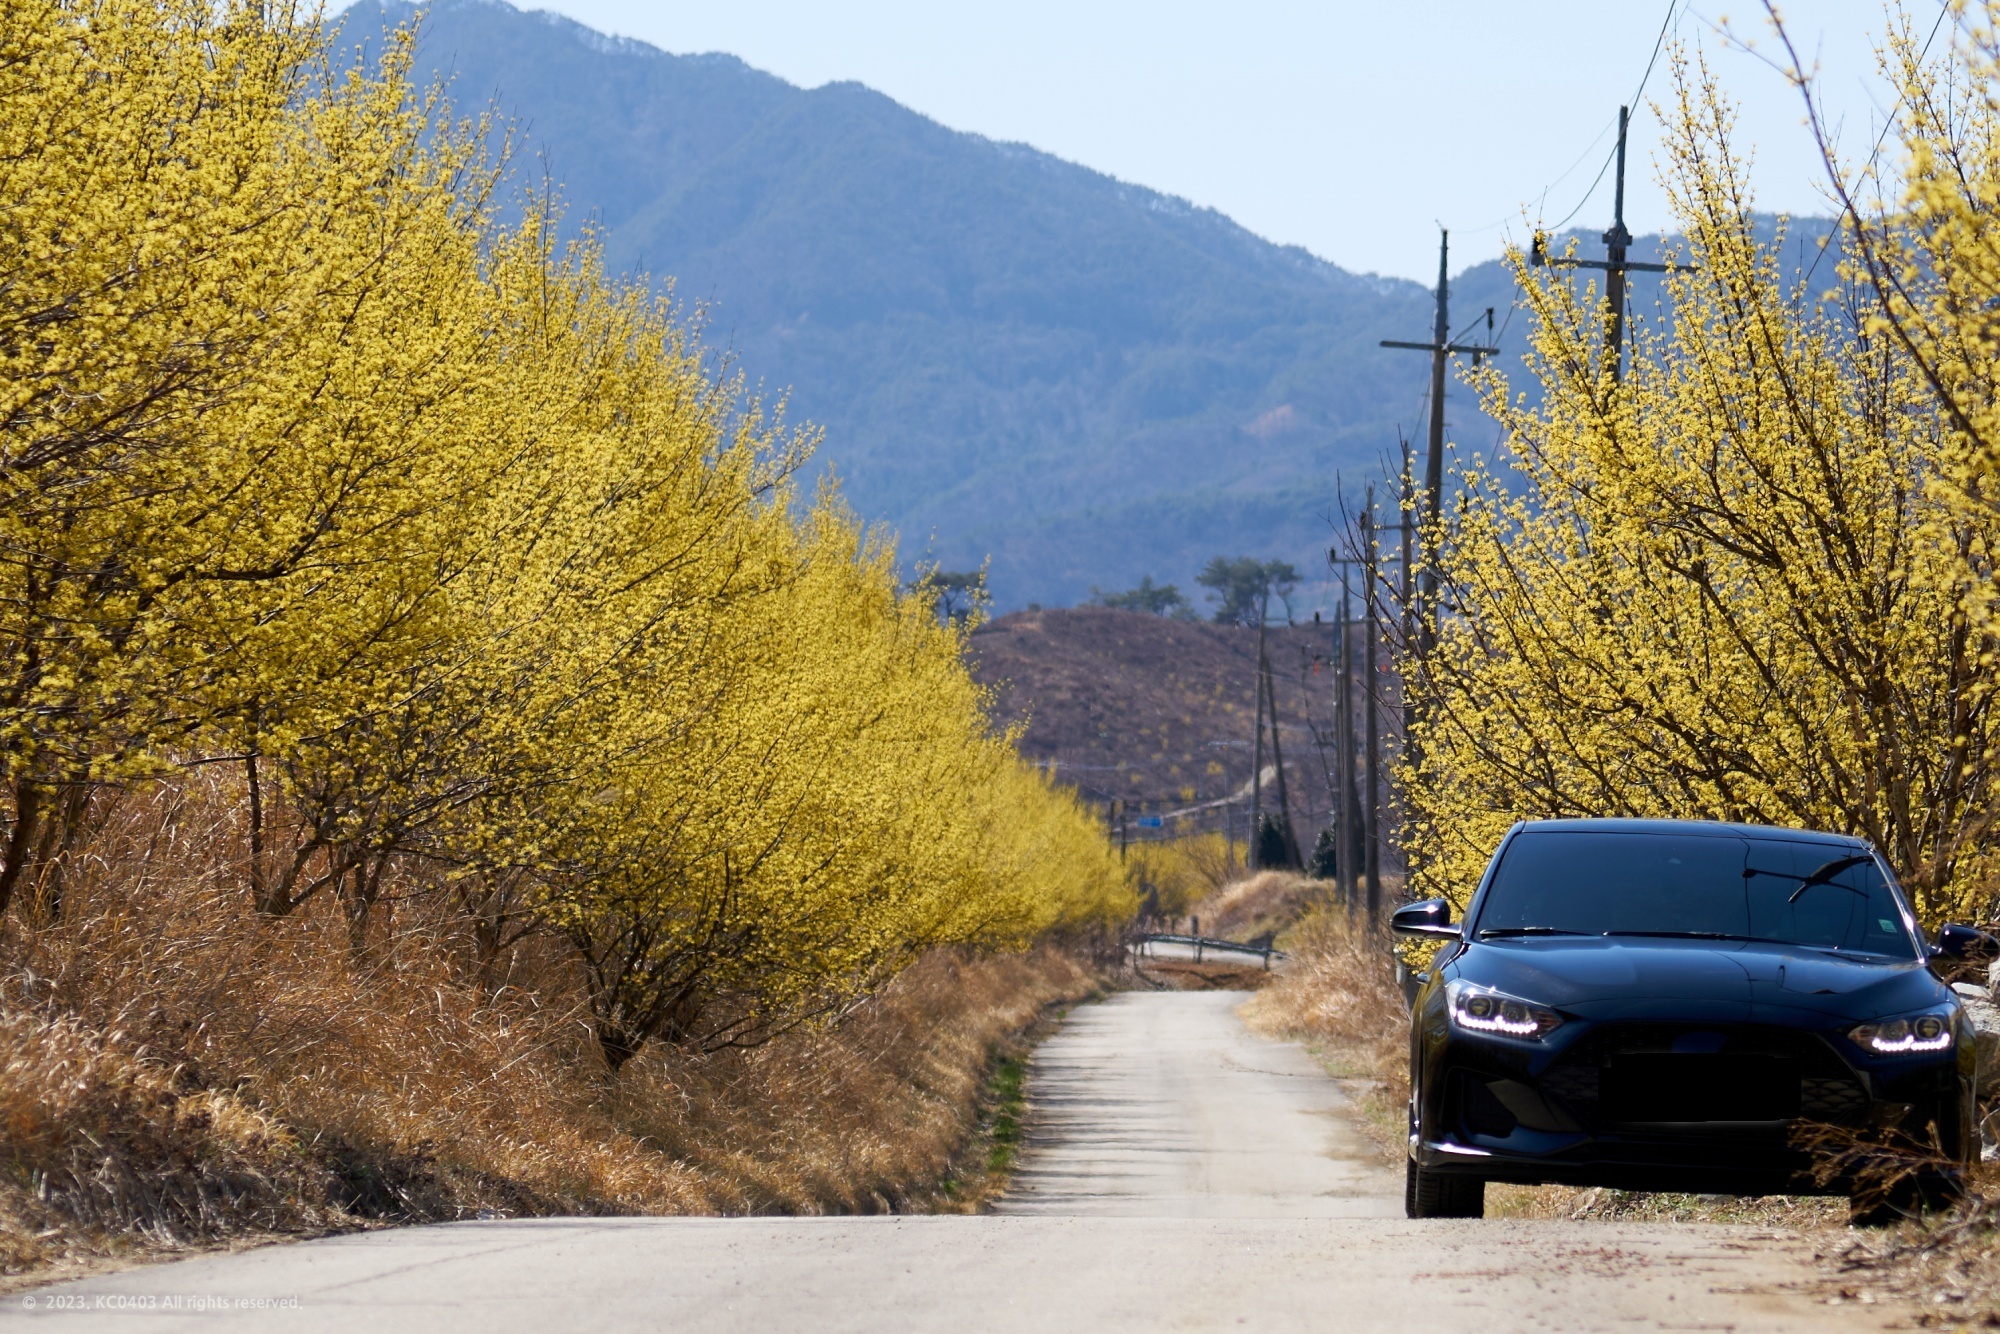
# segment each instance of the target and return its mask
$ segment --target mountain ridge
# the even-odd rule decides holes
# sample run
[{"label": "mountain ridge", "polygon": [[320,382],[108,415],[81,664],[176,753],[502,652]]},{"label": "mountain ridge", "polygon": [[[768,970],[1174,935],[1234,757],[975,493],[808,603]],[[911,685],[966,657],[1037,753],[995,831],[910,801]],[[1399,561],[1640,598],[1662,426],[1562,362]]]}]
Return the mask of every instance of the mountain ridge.
[{"label": "mountain ridge", "polygon": [[[822,453],[858,513],[896,529],[905,559],[968,569],[992,558],[991,585],[999,606],[1070,602],[1148,574],[1184,578],[1217,551],[1311,561],[1324,545],[1336,471],[1368,471],[1422,389],[1423,372],[1373,345],[1421,322],[1429,296],[1414,282],[1350,273],[1306,250],[1269,243],[1218,211],[1003,140],[946,128],[851,80],[803,90],[729,55],[682,55],[491,0],[446,0],[430,9],[414,53],[419,82],[448,77],[451,97],[469,112],[491,103],[517,127],[522,170],[542,157],[577,222],[597,221],[611,269],[672,280],[677,300],[704,307],[710,337],[756,385],[826,432]],[[384,25],[415,17],[409,4],[363,0],[340,17],[342,46],[377,42]]]},{"label": "mountain ridge", "polygon": [[[539,157],[569,204],[571,225],[597,224],[611,270],[643,276],[704,313],[706,335],[767,398],[785,397],[790,417],[824,428],[819,467],[833,469],[857,513],[896,530],[903,559],[965,570],[988,562],[996,608],[1081,602],[1091,587],[1129,587],[1145,575],[1185,582],[1214,554],[1284,559],[1319,573],[1340,488],[1353,495],[1394,456],[1398,437],[1421,439],[1426,359],[1376,344],[1429,335],[1432,293],[1410,280],[1352,273],[1300,247],[1267,242],[1220,212],[1011,142],[948,128],[853,80],[800,88],[726,53],[683,55],[499,0],[442,0],[430,8],[414,52],[418,82],[445,79],[459,107],[493,106],[518,127],[522,165]],[[378,44],[384,26],[417,16],[405,0],[362,0],[339,18],[342,46]],[[1512,284],[1496,261],[1454,278],[1459,311],[1509,304]],[[1448,406],[1456,434],[1476,440],[1488,429],[1469,393],[1456,389]]]}]

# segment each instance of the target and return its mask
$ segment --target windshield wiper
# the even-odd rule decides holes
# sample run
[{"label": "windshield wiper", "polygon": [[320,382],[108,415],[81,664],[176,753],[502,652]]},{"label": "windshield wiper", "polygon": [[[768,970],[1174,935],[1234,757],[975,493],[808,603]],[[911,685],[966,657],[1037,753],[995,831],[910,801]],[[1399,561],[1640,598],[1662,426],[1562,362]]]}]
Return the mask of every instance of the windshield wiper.
[{"label": "windshield wiper", "polygon": [[[1870,858],[1868,854],[1859,854],[1829,861],[1812,872],[1788,898],[1788,905],[1794,902],[1809,889],[1817,885],[1832,883],[1832,877],[1855,866],[1868,862]],[[1835,886],[1868,897],[1868,891],[1845,885]]]},{"label": "windshield wiper", "polygon": [[1572,930],[1543,926],[1526,926],[1520,927],[1482,929],[1478,934],[1480,939],[1493,938],[1533,936],[1583,936],[1591,934]]},{"label": "windshield wiper", "polygon": [[[1871,860],[1870,854],[1863,853],[1830,860],[1803,877],[1791,873],[1746,866],[1742,874],[1746,880],[1758,875],[1800,880],[1799,886],[1787,899],[1787,905],[1795,903],[1808,889],[1824,884],[1832,884],[1834,876]],[[1867,890],[1845,885],[1836,885],[1836,887],[1867,896]]]}]

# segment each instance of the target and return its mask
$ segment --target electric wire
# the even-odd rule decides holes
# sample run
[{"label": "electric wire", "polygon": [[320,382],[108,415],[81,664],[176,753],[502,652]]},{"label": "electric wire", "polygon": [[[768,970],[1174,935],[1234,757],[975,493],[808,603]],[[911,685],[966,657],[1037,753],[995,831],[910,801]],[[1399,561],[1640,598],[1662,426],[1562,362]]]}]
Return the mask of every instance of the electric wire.
[{"label": "electric wire", "polygon": [[[1641,107],[1644,90],[1656,65],[1668,32],[1674,30],[1678,16],[1692,0],[1669,0],[1669,6],[1639,84],[1627,105],[1631,107]],[[1577,204],[1563,219],[1543,229],[1551,232],[1558,231],[1570,222],[1594,196],[1616,156],[1616,144],[1606,157],[1591,185]],[[1602,130],[1594,142],[1601,141],[1603,134]],[[1553,186],[1545,188],[1543,198]]]}]

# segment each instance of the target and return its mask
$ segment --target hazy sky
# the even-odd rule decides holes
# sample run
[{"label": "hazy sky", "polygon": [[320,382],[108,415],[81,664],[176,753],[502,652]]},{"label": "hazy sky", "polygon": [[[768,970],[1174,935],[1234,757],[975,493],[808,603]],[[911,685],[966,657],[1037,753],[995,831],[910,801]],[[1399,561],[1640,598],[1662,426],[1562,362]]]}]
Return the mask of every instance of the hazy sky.
[{"label": "hazy sky", "polygon": [[[527,0],[594,26],[679,52],[726,51],[803,86],[856,79],[952,127],[1030,144],[1076,162],[1222,210],[1264,237],[1303,246],[1348,268],[1432,280],[1439,221],[1453,230],[1453,267],[1496,254],[1524,204],[1553,223],[1579,205],[1608,152],[1617,106],[1635,92],[1670,6],[1667,0],[1400,0],[1395,4],[1272,0],[643,0]],[[1761,0],[1674,0],[1675,29],[1701,46],[1742,108],[1741,134],[1757,147],[1756,188],[1764,208],[1824,213],[1818,162],[1802,130],[1799,97],[1760,57],[1720,42],[1711,25],[1726,18],[1773,56]],[[1885,22],[1881,0],[1789,0],[1782,9],[1802,49],[1818,53],[1825,91],[1860,156],[1872,145],[1884,95],[1874,76],[1873,45]],[[1642,111],[1634,129],[1627,221],[1640,232],[1668,221],[1651,163],[1657,125]],[[1600,227],[1610,219],[1608,176],[1575,221]],[[1931,31],[1939,0],[1904,0],[1922,31]],[[1647,100],[1671,91],[1664,54],[1645,89]]]}]

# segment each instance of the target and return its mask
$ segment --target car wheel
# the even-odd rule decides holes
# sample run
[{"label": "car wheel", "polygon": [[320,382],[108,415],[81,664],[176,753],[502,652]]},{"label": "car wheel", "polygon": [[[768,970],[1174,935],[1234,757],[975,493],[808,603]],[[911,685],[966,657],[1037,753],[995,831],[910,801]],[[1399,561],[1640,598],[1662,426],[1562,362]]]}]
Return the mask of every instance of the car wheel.
[{"label": "car wheel", "polygon": [[1904,1211],[1904,1204],[1895,1198],[1901,1193],[1894,1190],[1856,1190],[1848,1199],[1848,1227],[1853,1228],[1892,1228],[1913,1214]]},{"label": "car wheel", "polygon": [[1422,1169],[1412,1157],[1406,1160],[1406,1187],[1405,1196],[1406,1216],[1413,1218],[1483,1218],[1485,1181],[1478,1177],[1440,1174]]},{"label": "car wheel", "polygon": [[1880,1228],[1919,1218],[1925,1213],[1945,1211],[1962,1199],[1967,1188],[1959,1176],[1928,1172],[1906,1176],[1885,1187],[1878,1186],[1850,1192],[1850,1226],[1858,1228]]}]

